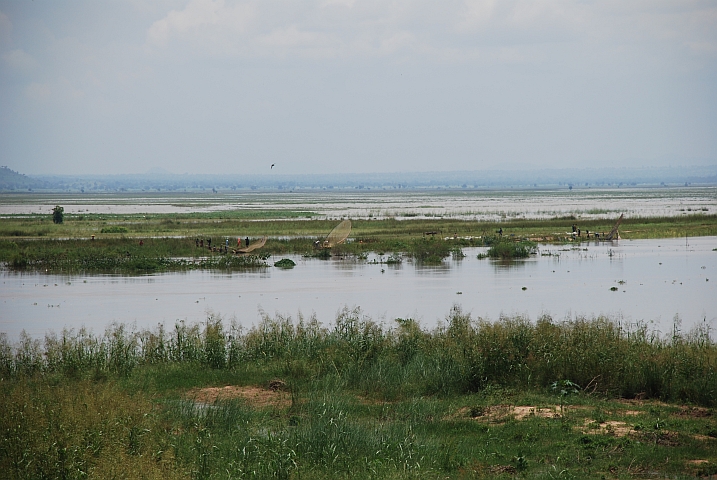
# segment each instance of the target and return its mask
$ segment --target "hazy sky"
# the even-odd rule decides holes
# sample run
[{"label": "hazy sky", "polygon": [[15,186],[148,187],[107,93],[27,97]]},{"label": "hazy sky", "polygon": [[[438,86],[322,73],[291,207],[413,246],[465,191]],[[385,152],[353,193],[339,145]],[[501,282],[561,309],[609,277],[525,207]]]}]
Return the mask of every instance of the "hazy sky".
[{"label": "hazy sky", "polygon": [[155,0],[99,1],[0,1],[0,163],[23,173],[143,173],[160,167],[174,173],[271,173],[307,173],[426,171],[551,167],[650,166],[717,163],[717,2],[710,0],[501,1],[339,0],[173,1]]}]

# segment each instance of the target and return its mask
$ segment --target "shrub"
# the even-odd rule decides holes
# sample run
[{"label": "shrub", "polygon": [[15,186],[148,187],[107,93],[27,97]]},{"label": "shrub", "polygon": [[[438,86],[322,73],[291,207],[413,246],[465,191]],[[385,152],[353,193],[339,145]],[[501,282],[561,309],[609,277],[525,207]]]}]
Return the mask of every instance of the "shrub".
[{"label": "shrub", "polygon": [[534,242],[524,241],[515,242],[508,240],[501,240],[490,247],[486,254],[492,258],[512,259],[515,258],[526,258],[537,253],[537,246]]},{"label": "shrub", "polygon": [[63,216],[64,208],[58,205],[53,208],[53,213],[52,217],[53,219],[53,223],[58,224],[62,224],[63,222]]},{"label": "shrub", "polygon": [[295,262],[290,259],[285,258],[278,261],[274,263],[275,268],[276,267],[283,268],[293,268],[296,264]]}]

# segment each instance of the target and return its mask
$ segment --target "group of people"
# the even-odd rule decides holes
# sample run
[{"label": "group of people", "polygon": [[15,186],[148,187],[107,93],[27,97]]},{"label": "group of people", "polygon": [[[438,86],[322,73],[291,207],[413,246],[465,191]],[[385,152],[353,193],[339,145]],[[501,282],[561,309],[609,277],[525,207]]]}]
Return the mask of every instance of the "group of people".
[{"label": "group of people", "polygon": [[[207,248],[209,251],[221,253],[228,253],[229,247],[229,238],[224,239],[226,244],[212,247],[212,239],[210,238],[205,239],[201,238],[195,238],[195,246],[198,248]],[[242,248],[242,240],[239,236],[237,239],[237,248]],[[250,240],[247,236],[245,240],[247,248],[249,246]]]},{"label": "group of people", "polygon": [[[572,224],[572,232],[573,236],[581,237],[581,231],[579,227],[578,229],[576,224]],[[595,239],[600,239],[601,236],[604,236],[604,231],[602,234],[598,232],[593,232],[593,235]],[[589,230],[586,230],[586,237],[589,239],[591,234]]]}]

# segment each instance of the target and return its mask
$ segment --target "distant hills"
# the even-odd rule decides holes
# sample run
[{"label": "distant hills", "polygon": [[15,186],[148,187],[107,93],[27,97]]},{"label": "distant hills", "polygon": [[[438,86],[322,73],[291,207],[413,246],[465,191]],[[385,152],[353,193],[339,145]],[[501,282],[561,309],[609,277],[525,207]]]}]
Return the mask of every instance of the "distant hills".
[{"label": "distant hills", "polygon": [[3,165],[0,169],[0,191],[25,191],[39,189],[48,189],[52,186],[43,181],[14,171]]},{"label": "distant hills", "polygon": [[173,174],[160,171],[144,174],[122,175],[25,175],[0,166],[0,192],[48,191],[75,192],[145,192],[170,191],[181,192],[262,190],[287,191],[306,189],[433,189],[577,188],[659,186],[717,186],[717,165],[685,167],[623,168],[566,169],[525,170],[513,171],[503,170],[436,172],[400,172],[390,173],[297,175],[275,174],[251,175],[201,174]]}]

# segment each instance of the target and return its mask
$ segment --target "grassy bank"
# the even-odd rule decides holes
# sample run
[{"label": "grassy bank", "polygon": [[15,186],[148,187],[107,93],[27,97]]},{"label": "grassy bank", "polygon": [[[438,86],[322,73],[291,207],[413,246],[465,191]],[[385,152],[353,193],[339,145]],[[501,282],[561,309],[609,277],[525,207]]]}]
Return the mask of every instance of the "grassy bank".
[{"label": "grassy bank", "polygon": [[[88,238],[92,235],[105,238],[128,237],[134,239],[157,237],[213,238],[217,241],[224,238],[251,237],[325,237],[338,221],[303,217],[300,221],[290,211],[280,218],[275,211],[256,211],[247,217],[238,212],[223,212],[192,214],[114,215],[105,214],[65,215],[63,224],[53,224],[50,215],[9,215],[0,222],[0,238]],[[394,218],[370,220],[353,220],[352,238],[403,239],[422,235],[426,232],[436,232],[440,236],[479,236],[492,235],[500,228],[508,235],[539,238],[548,241],[562,241],[569,238],[572,224],[577,224],[583,232],[609,232],[615,220],[584,220],[571,216],[540,220],[512,219],[499,222],[480,222],[446,217],[398,220]],[[634,217],[625,219],[621,227],[622,237],[635,239],[692,236],[717,235],[717,214],[691,214],[672,217]]]},{"label": "grassy bank", "polygon": [[[322,238],[335,226],[336,221],[318,220],[246,220],[230,217],[212,216],[206,217],[189,215],[124,216],[75,219],[70,216],[63,224],[56,225],[46,218],[9,218],[0,223],[0,261],[14,269],[32,269],[56,272],[85,271],[132,273],[195,268],[252,268],[264,265],[265,256],[286,254],[317,255],[312,243]],[[575,243],[588,241],[586,237],[574,238],[569,232],[576,219],[568,217],[549,220],[519,220],[494,223],[447,219],[377,220],[354,221],[350,242],[323,254],[363,256],[370,253],[407,255],[420,261],[436,263],[465,247],[491,245],[498,240],[496,231],[502,229],[505,242]],[[717,215],[685,215],[678,217],[625,219],[621,227],[621,236],[625,239],[717,235]],[[198,240],[214,239],[213,246],[223,246],[228,238],[230,250],[236,247],[237,238],[257,238],[264,235],[272,236],[259,252],[262,257],[239,260],[195,246]],[[579,223],[582,232],[608,232],[613,225],[602,220]]]},{"label": "grassy bank", "polygon": [[662,339],[640,326],[628,330],[601,317],[556,322],[545,316],[534,323],[515,316],[486,324],[454,309],[444,325],[429,331],[408,318],[387,326],[377,324],[356,311],[344,310],[329,327],[310,319],[269,318],[247,331],[213,316],[201,325],[176,324],[172,328],[136,331],[115,324],[102,335],[69,331],[40,340],[24,336],[16,343],[0,342],[1,403],[0,467],[10,478],[135,476],[141,470],[146,477],[247,478],[482,478],[525,476],[531,478],[627,478],[645,475],[680,479],[717,472],[717,348],[704,329]]}]

